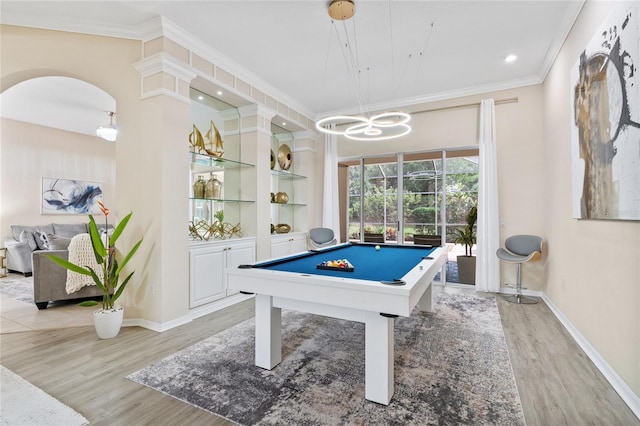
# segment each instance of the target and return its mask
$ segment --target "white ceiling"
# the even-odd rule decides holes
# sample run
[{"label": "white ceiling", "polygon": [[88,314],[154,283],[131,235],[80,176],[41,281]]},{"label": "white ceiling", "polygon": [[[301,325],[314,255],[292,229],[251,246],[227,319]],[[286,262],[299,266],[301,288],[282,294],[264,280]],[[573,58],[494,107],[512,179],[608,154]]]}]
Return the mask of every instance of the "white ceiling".
[{"label": "white ceiling", "polygon": [[[354,19],[332,23],[327,13],[328,1],[316,0],[280,1],[0,1],[1,23],[142,39],[146,23],[160,15],[183,29],[234,66],[232,72],[252,78],[251,83],[314,118],[336,112],[351,113],[412,105],[428,101],[515,87],[542,82],[583,4],[583,0],[561,1],[441,1],[355,0],[356,10]],[[503,59],[512,52],[519,58],[509,65]],[[357,63],[349,70],[346,59],[353,59]],[[350,44],[353,54],[345,53],[344,44]]]}]

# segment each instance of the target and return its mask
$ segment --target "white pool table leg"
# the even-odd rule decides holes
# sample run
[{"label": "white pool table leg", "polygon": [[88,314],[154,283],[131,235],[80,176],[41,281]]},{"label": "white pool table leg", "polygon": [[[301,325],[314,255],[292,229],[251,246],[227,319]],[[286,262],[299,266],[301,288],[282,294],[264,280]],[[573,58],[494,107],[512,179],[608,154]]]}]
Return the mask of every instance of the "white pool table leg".
[{"label": "white pool table leg", "polygon": [[388,405],[394,393],[394,319],[382,316],[377,312],[365,312],[365,399],[385,405]]},{"label": "white pool table leg", "polygon": [[281,309],[273,306],[273,300],[272,296],[256,294],[255,299],[255,365],[270,370],[281,362],[282,357],[281,340]]},{"label": "white pool table leg", "polygon": [[433,283],[430,283],[428,287],[423,294],[419,300],[418,303],[419,310],[423,312],[433,312],[432,294],[433,292]]}]

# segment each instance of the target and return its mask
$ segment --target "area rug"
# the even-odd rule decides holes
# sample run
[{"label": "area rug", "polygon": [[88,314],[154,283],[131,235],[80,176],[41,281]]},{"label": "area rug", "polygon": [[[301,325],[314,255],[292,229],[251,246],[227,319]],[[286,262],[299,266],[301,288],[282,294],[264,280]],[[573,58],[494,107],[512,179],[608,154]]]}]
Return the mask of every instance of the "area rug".
[{"label": "area rug", "polygon": [[15,426],[26,425],[30,426],[47,425],[54,425],[77,426],[90,424],[88,420],[72,409],[9,370],[3,366],[0,366],[0,426]]},{"label": "area rug", "polygon": [[425,314],[415,310],[410,318],[398,318],[395,322],[395,393],[390,404],[386,406],[364,400],[364,324],[283,310],[283,362],[270,372],[254,366],[254,321],[248,320],[128,376],[132,380],[242,425],[306,424],[311,425],[425,425],[434,424],[523,425],[524,419],[495,299],[466,294],[436,293],[434,297],[436,312]]},{"label": "area rug", "polygon": [[32,304],[34,303],[33,282],[33,276],[25,277],[19,274],[10,273],[6,277],[0,278],[0,293],[3,294],[12,299]]}]

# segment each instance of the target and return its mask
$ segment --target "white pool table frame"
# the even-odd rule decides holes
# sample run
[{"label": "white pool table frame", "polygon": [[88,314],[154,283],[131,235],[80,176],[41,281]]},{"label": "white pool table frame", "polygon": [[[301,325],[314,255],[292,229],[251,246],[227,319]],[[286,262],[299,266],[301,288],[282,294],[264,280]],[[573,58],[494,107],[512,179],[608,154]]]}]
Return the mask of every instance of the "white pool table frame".
[{"label": "white pool table frame", "polygon": [[289,309],[336,318],[365,323],[365,399],[388,406],[394,392],[394,317],[382,316],[381,313],[408,317],[416,305],[424,312],[432,312],[432,280],[446,262],[447,253],[445,248],[439,247],[428,256],[433,259],[424,259],[401,278],[406,284],[402,286],[392,286],[373,281],[350,279],[345,271],[345,278],[277,271],[259,268],[227,269],[228,286],[232,290],[255,294],[255,365],[270,370],[281,362],[281,309]]}]

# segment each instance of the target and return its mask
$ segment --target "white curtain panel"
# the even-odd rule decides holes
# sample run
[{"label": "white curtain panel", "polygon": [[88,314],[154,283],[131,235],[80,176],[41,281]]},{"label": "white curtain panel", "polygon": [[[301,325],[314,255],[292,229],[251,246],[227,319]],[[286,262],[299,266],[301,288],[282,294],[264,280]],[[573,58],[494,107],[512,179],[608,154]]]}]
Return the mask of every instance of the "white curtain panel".
[{"label": "white curtain panel", "polygon": [[481,101],[479,132],[479,177],[478,200],[476,284],[476,290],[486,292],[500,292],[500,264],[495,252],[499,247],[499,206],[495,127],[495,105],[493,99],[486,99]]},{"label": "white curtain panel", "polygon": [[340,242],[339,192],[338,188],[337,138],[337,135],[325,134],[325,146],[323,198],[323,205],[322,226],[333,230],[335,239]]}]

